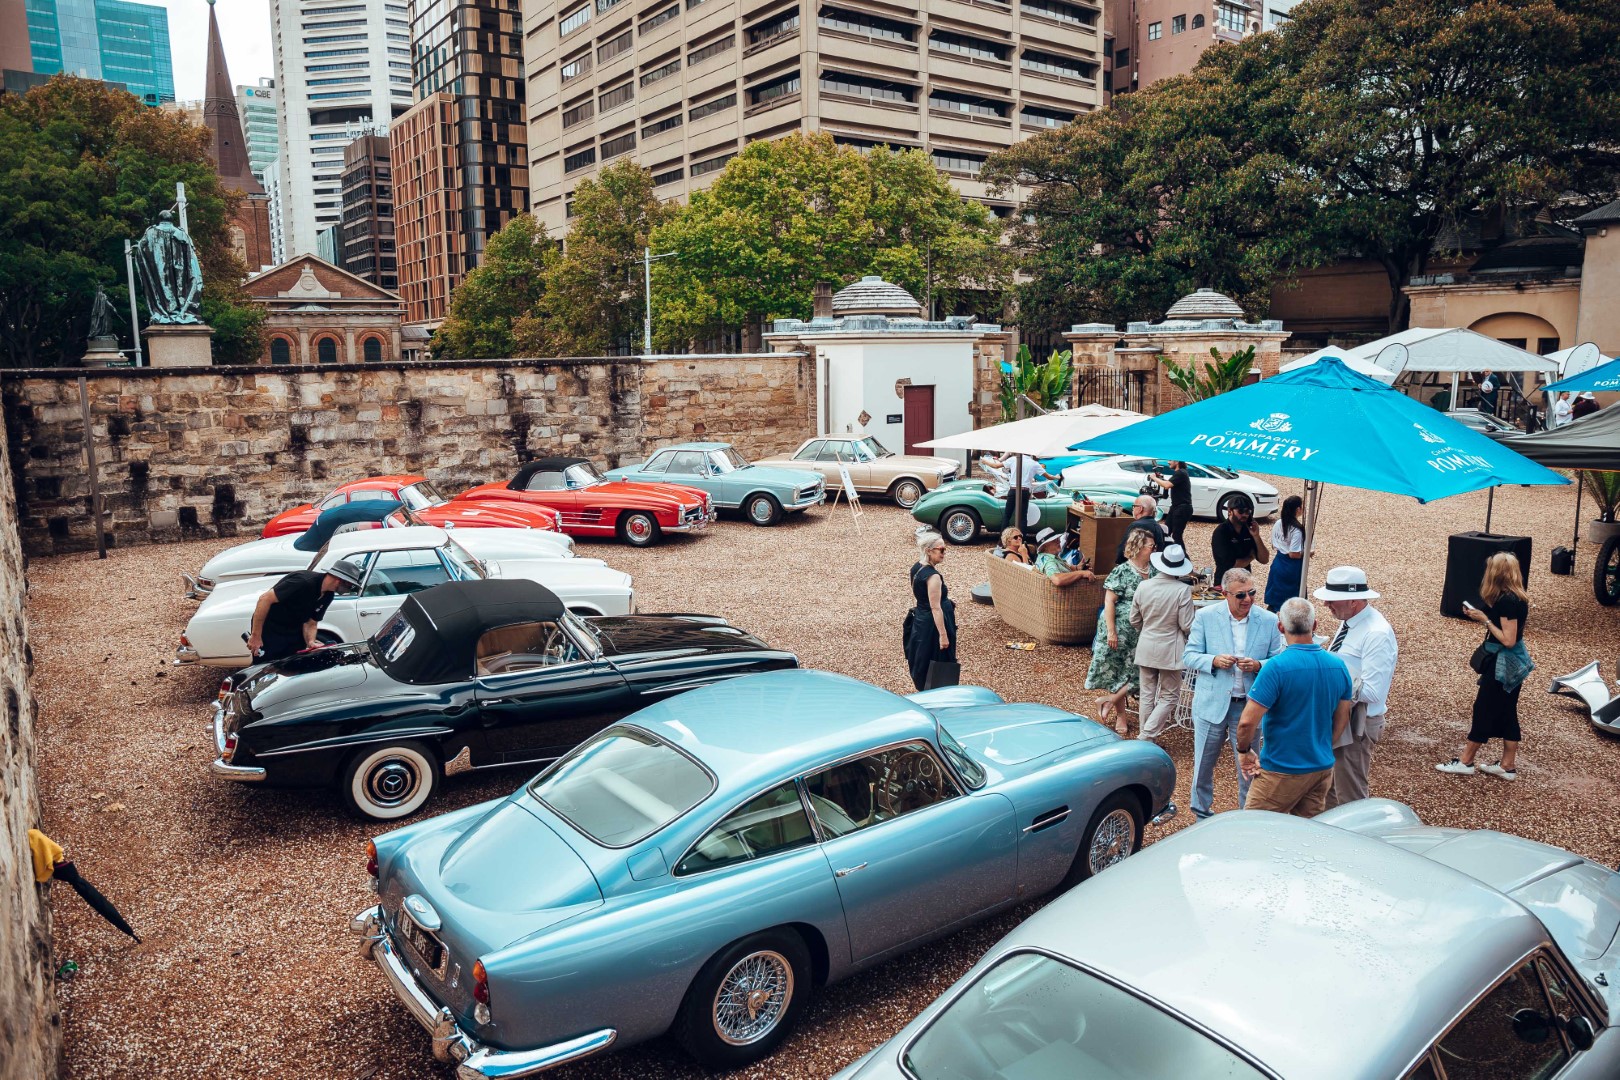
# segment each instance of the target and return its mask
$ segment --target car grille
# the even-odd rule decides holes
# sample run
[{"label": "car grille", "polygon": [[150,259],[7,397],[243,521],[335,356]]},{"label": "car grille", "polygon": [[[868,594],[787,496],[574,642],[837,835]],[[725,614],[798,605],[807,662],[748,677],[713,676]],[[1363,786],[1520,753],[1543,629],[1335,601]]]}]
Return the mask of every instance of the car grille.
[{"label": "car grille", "polygon": [[817,484],[799,490],[796,497],[800,500],[813,499],[821,489],[821,485]]},{"label": "car grille", "polygon": [[942,474],[941,479],[941,483],[949,483],[953,482],[957,479],[958,473],[955,469]]},{"label": "car grille", "polygon": [[683,510],[681,519],[683,524],[693,524],[702,520],[705,516],[703,507],[701,505]]}]

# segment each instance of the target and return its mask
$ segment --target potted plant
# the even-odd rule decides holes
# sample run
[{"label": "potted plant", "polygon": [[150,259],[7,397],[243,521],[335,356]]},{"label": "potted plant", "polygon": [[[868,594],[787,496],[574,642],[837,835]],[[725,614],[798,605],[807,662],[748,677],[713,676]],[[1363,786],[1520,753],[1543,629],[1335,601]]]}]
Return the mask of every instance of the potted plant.
[{"label": "potted plant", "polygon": [[1609,538],[1620,535],[1620,522],[1616,519],[1620,511],[1620,472],[1587,470],[1581,473],[1587,491],[1598,504],[1599,515],[1587,524],[1585,538],[1590,542],[1601,544]]}]

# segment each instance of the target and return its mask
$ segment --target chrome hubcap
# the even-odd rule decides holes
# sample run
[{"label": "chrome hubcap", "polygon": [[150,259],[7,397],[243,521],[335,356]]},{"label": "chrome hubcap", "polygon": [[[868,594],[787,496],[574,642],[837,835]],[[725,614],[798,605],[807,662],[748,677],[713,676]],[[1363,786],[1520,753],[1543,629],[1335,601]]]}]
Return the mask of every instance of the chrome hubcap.
[{"label": "chrome hubcap", "polygon": [[794,989],[792,968],[784,956],[774,951],[765,950],[744,956],[726,974],[715,997],[712,1016],[716,1034],[728,1044],[741,1046],[756,1043],[768,1036],[777,1026],[791,1001]]},{"label": "chrome hubcap", "polygon": [[627,533],[636,540],[644,540],[651,536],[651,527],[645,518],[637,516],[631,518],[627,524]]},{"label": "chrome hubcap", "polygon": [[1129,812],[1119,808],[1107,815],[1099,825],[1094,835],[1088,855],[1089,867],[1093,875],[1121,861],[1132,854],[1135,837],[1135,824]]},{"label": "chrome hubcap", "polygon": [[947,534],[954,540],[961,542],[965,542],[970,539],[977,530],[971,517],[964,513],[954,513],[947,518],[945,526]]},{"label": "chrome hubcap", "polygon": [[768,500],[759,499],[751,503],[751,516],[754,521],[762,523],[769,521],[771,514],[771,506]]},{"label": "chrome hubcap", "polygon": [[896,488],[895,495],[896,502],[903,508],[910,509],[920,499],[921,493],[917,486],[911,483],[905,483]]},{"label": "chrome hubcap", "polygon": [[383,762],[373,770],[368,778],[367,789],[369,797],[380,806],[396,806],[409,800],[417,789],[418,777],[415,769],[405,762],[396,759]]}]

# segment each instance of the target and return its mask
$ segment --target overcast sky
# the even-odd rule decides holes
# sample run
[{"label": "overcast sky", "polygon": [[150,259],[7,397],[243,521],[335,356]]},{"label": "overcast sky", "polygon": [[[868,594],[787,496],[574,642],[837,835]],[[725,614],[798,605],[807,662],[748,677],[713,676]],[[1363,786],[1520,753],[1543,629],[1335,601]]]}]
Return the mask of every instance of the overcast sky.
[{"label": "overcast sky", "polygon": [[[260,77],[274,76],[269,0],[217,0],[217,14],[231,78],[235,84],[255,84]],[[202,99],[205,87],[205,64],[208,18],[208,0],[145,0],[167,9],[177,100]]]}]

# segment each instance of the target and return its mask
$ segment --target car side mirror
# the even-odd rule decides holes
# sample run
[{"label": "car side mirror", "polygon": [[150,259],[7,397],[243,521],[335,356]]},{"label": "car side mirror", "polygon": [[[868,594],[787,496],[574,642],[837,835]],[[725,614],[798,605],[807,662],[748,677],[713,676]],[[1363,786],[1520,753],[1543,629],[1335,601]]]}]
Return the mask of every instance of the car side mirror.
[{"label": "car side mirror", "polygon": [[1552,1035],[1552,1025],[1549,1018],[1532,1008],[1523,1008],[1513,1014],[1511,1020],[1515,1035],[1522,1042],[1534,1044],[1545,1042]]},{"label": "car side mirror", "polygon": [[1578,1015],[1563,1022],[1563,1026],[1573,1047],[1578,1051],[1585,1051],[1591,1049],[1595,1042],[1595,1032],[1590,1020],[1585,1015]]}]

